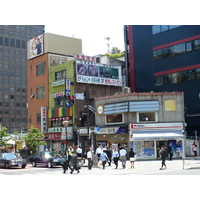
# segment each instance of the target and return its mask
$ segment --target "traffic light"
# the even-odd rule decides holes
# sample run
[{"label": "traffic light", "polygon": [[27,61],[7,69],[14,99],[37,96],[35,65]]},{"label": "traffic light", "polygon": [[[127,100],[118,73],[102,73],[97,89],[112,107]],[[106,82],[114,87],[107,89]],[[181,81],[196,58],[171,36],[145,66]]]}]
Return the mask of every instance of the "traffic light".
[{"label": "traffic light", "polygon": [[74,95],[70,95],[70,99],[73,100],[74,99]]}]

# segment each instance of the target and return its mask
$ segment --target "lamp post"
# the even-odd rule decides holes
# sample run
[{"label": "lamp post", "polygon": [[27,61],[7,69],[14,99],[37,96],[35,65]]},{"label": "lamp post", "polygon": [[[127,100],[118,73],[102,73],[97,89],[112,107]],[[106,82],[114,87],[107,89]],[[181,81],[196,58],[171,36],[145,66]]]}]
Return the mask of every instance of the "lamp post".
[{"label": "lamp post", "polygon": [[68,130],[67,129],[70,122],[71,121],[63,121],[62,124],[64,125],[66,133],[66,150],[68,150],[67,147],[67,140]]}]

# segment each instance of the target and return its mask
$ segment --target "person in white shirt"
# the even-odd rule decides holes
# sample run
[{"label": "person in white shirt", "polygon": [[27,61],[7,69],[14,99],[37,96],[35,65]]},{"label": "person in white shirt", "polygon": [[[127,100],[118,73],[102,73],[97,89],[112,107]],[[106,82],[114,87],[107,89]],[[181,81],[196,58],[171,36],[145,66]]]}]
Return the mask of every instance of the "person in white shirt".
[{"label": "person in white shirt", "polygon": [[102,148],[99,146],[96,150],[95,154],[97,155],[98,159],[99,162],[100,158],[102,152]]},{"label": "person in white shirt", "polygon": [[126,151],[123,147],[121,148],[119,154],[120,152],[120,161],[121,159],[123,169],[127,168],[126,167],[126,156],[127,152]]},{"label": "person in white shirt", "polygon": [[90,148],[89,151],[87,153],[88,167],[89,170],[93,169],[92,168],[92,163],[93,165],[92,160],[92,151]]},{"label": "person in white shirt", "polygon": [[82,150],[80,146],[77,148],[77,157],[82,157]]}]

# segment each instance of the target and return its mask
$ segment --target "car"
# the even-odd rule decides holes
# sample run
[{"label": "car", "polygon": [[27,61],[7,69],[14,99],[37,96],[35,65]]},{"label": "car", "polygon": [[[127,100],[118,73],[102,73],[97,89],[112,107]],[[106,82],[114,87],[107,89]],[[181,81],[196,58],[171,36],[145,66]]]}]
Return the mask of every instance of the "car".
[{"label": "car", "polygon": [[25,168],[27,164],[26,160],[24,159],[18,158],[16,154],[14,153],[0,153],[0,167],[3,167],[8,169],[12,167],[18,167]]},{"label": "car", "polygon": [[45,165],[49,168],[52,168],[53,166],[62,165],[62,167],[65,161],[65,158],[61,157],[60,155],[53,151],[37,151],[33,156],[29,156],[27,159],[27,161],[31,162],[33,167],[37,167],[37,165]]}]

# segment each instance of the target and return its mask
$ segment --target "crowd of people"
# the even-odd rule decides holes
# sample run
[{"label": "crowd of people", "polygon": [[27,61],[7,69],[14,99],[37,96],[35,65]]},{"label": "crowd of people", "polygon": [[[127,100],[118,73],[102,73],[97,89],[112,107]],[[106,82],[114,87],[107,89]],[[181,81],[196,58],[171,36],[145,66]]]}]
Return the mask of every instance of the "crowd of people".
[{"label": "crowd of people", "polygon": [[[126,168],[127,152],[123,146],[119,148],[119,151],[115,148],[104,147],[102,144],[97,147],[95,152],[93,151],[91,147],[90,148],[86,148],[84,152],[82,150],[80,146],[77,148],[76,152],[70,149],[66,151],[65,159],[66,159],[65,163],[63,166],[63,173],[67,173],[66,172],[69,168],[70,170],[71,175],[76,169],[77,173],[80,173],[80,168],[79,159],[81,160],[82,158],[87,159],[88,163],[88,169],[91,170],[93,165],[93,156],[96,155],[97,159],[98,165],[102,166],[103,169],[105,169],[106,165],[111,166],[111,163],[114,163],[115,167],[115,169],[118,169],[118,161],[121,161],[122,165],[123,170],[124,169]],[[131,168],[134,168],[135,157],[135,153],[131,147],[129,154],[129,155],[131,166]]]}]

